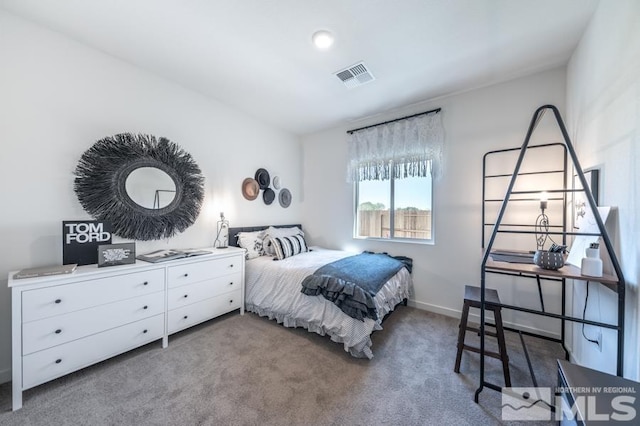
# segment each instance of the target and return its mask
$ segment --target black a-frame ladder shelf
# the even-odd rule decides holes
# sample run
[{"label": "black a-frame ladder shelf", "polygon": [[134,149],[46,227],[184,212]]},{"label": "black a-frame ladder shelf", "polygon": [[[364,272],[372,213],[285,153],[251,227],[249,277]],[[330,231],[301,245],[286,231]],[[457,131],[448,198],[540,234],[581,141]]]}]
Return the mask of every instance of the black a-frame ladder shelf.
[{"label": "black a-frame ladder shelf", "polygon": [[[554,318],[561,321],[561,339],[556,339],[512,329],[519,332],[534,386],[538,386],[521,334],[527,334],[552,340],[562,344],[566,355],[565,336],[565,321],[581,323],[617,330],[617,376],[623,376],[624,339],[625,280],[610,239],[601,217],[597,212],[597,206],[577,157],[558,109],[552,105],[544,105],[537,109],[532,118],[522,147],[490,152],[485,155],[483,177],[482,243],[484,250],[481,266],[480,359],[480,371],[479,386],[474,395],[474,401],[478,402],[479,395],[485,387],[501,392],[501,387],[485,380],[485,332],[486,320],[485,311],[486,305],[485,294],[487,273],[508,275],[537,280],[540,299],[540,309],[531,309],[513,305],[501,304],[502,308]],[[536,231],[533,224],[508,223],[505,219],[505,212],[509,203],[538,200],[542,191],[547,192],[550,201],[562,203],[562,221],[549,228],[548,235],[558,243],[566,244],[567,236],[585,235],[601,237],[615,274],[596,278],[581,275],[580,268],[570,265],[566,265],[558,270],[545,270],[531,264],[513,263],[495,261],[491,256],[497,235],[503,233],[528,235],[532,240]],[[617,324],[603,323],[567,315],[565,311],[565,297],[566,279],[574,279],[597,282],[618,293],[618,316]],[[567,232],[567,195],[573,192],[582,192],[597,224],[598,233]],[[552,112],[564,142],[551,143],[539,145],[530,145],[532,135],[546,111]],[[559,282],[562,290],[561,313],[554,313],[545,311],[540,279]],[[487,171],[487,158],[492,155],[506,152],[513,151],[513,155],[518,155],[513,172],[492,174]],[[545,151],[542,158],[561,158],[562,163],[559,167],[546,166],[547,161],[538,161],[542,165],[540,170],[521,169],[526,155],[536,151]],[[537,188],[515,189],[518,178],[533,178],[543,174],[547,183],[549,176],[555,176],[560,185],[550,188]],[[486,194],[487,181],[493,178],[509,178],[510,178],[504,197],[497,199]],[[568,159],[572,162],[575,173],[581,185],[581,189],[571,189],[567,188],[568,176]],[[487,222],[487,205],[500,205],[495,221]],[[492,229],[488,241],[484,230]]]}]

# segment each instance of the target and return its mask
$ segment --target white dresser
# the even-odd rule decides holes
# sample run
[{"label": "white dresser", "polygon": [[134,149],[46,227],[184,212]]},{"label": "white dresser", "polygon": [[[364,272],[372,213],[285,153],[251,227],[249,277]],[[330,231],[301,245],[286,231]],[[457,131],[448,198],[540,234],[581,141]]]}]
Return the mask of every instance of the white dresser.
[{"label": "white dresser", "polygon": [[167,334],[171,334],[211,318],[239,308],[243,309],[243,275],[242,265],[243,255],[238,256],[214,259],[203,262],[196,262],[177,265],[172,265],[167,268]]},{"label": "white dresser", "polygon": [[81,266],[73,274],[25,279],[12,279],[15,272],[9,273],[9,286],[12,290],[12,344],[13,410],[22,407],[22,391],[161,338],[165,348],[168,343],[168,335],[239,308],[244,314],[244,250],[231,247],[223,250],[211,250],[211,254],[155,264],[139,261],[134,264],[100,268],[95,265]]}]

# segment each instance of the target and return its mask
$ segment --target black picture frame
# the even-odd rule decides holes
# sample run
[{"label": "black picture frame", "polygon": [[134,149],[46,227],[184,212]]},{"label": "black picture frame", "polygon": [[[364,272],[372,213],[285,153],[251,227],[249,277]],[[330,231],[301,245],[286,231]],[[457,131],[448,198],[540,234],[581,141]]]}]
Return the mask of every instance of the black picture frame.
[{"label": "black picture frame", "polygon": [[98,267],[102,267],[122,265],[131,264],[135,263],[136,259],[135,243],[118,243],[116,244],[111,244],[99,245],[97,251]]}]

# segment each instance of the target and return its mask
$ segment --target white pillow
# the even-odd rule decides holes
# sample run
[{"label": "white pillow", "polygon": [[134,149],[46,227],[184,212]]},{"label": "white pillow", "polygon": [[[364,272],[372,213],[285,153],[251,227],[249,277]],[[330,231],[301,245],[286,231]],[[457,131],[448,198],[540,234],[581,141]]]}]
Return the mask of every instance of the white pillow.
[{"label": "white pillow", "polygon": [[276,256],[276,253],[271,243],[271,238],[278,237],[286,237],[290,236],[299,235],[304,236],[304,232],[298,227],[277,228],[270,226],[265,232],[263,239],[264,239],[263,250],[266,255],[272,256]]},{"label": "white pillow", "polygon": [[308,247],[304,238],[302,235],[292,235],[294,236],[274,237],[270,238],[271,245],[275,252],[278,260],[282,260],[289,257],[308,251]]},{"label": "white pillow", "polygon": [[263,241],[265,233],[264,231],[256,231],[252,232],[238,232],[238,245],[246,250],[245,258],[248,260],[264,255],[263,245]]}]

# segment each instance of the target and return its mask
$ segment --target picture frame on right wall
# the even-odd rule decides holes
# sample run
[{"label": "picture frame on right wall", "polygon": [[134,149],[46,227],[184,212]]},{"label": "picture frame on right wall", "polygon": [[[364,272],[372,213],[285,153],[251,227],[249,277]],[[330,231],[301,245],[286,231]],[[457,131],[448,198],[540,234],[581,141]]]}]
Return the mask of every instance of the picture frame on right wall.
[{"label": "picture frame on right wall", "polygon": [[[577,174],[573,174],[573,189],[576,190],[573,194],[572,211],[572,226],[575,231],[579,229],[580,218],[584,218],[588,208],[586,194],[579,190],[583,188]],[[596,206],[600,205],[600,168],[592,168],[583,171],[587,184],[594,198]]]}]

